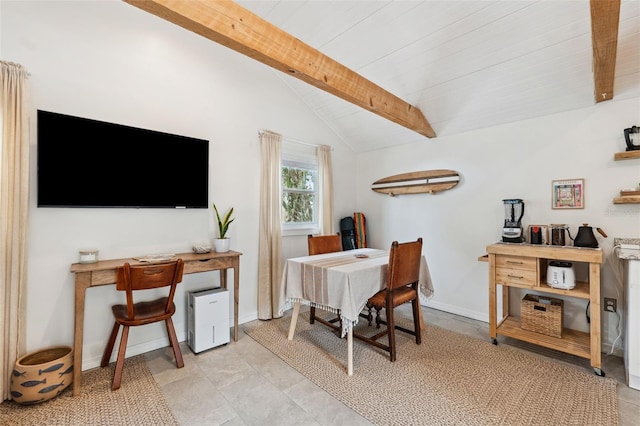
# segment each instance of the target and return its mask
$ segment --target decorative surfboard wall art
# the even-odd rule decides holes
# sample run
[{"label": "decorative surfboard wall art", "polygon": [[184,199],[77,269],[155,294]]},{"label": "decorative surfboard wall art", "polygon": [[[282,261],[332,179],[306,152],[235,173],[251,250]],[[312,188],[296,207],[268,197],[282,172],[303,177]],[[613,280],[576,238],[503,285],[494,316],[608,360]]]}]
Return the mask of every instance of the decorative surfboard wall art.
[{"label": "decorative surfboard wall art", "polygon": [[398,195],[427,193],[432,194],[450,189],[456,186],[460,179],[458,172],[451,170],[443,170],[429,170],[404,173],[383,178],[376,181],[371,185],[373,191],[394,196]]}]

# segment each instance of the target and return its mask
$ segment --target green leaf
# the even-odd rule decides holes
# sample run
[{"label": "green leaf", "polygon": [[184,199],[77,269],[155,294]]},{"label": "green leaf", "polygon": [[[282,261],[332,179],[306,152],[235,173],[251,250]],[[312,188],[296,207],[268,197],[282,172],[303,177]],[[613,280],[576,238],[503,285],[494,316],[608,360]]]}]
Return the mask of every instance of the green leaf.
[{"label": "green leaf", "polygon": [[214,202],[213,206],[215,211],[218,224],[219,232],[219,238],[225,238],[227,232],[230,224],[236,219],[230,217],[233,213],[234,209],[233,207],[225,214],[222,220],[218,210]]}]

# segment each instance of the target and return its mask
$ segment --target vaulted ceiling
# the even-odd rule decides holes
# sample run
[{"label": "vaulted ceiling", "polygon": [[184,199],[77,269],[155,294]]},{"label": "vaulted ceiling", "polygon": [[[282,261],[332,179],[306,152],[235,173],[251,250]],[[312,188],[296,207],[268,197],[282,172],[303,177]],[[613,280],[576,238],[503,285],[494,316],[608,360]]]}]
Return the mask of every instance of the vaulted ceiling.
[{"label": "vaulted ceiling", "polygon": [[[278,1],[237,1],[245,8],[422,111],[436,134],[440,137],[595,105],[594,61],[589,0],[514,1],[462,1],[440,0],[416,1]],[[278,72],[285,82],[327,126],[356,151],[361,152],[416,142],[438,142],[354,104],[289,75]],[[620,9],[612,100],[640,97],[640,0],[622,0]]]}]

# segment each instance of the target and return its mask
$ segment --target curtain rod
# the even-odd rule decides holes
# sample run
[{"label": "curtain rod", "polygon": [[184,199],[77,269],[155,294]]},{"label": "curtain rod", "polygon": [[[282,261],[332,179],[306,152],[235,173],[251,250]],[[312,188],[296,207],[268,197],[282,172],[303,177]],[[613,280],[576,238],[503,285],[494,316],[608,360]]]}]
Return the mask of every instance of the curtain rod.
[{"label": "curtain rod", "polygon": [[308,142],[298,140],[283,136],[283,139],[287,141],[297,143],[303,145],[314,147],[321,147],[319,146],[321,145]]},{"label": "curtain rod", "polygon": [[10,68],[13,68],[20,72],[23,72],[27,78],[31,77],[31,74],[27,71],[25,67],[18,63],[16,63],[8,61],[0,60],[0,64],[4,66],[6,66]]},{"label": "curtain rod", "polygon": [[[283,136],[283,140],[307,146],[315,147],[318,148],[322,146],[321,144],[316,144],[308,142],[298,140],[286,137],[287,136]],[[331,152],[332,151],[334,150],[332,146],[329,146]]]},{"label": "curtain rod", "polygon": [[[320,144],[316,144],[299,140],[288,137],[284,135],[282,135],[282,139],[287,141],[296,143],[317,148],[323,146]],[[330,150],[333,151],[333,147],[331,145]],[[260,133],[263,131],[268,131],[266,130],[262,130],[258,133]]]}]

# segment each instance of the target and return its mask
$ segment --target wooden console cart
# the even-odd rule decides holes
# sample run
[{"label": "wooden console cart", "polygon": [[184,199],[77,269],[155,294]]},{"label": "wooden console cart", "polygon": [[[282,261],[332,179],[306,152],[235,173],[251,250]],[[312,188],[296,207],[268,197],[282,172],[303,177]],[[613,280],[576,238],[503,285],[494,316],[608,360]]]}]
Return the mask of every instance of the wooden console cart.
[{"label": "wooden console cart", "polygon": [[[489,269],[489,332],[494,344],[497,344],[497,335],[499,334],[589,359],[594,372],[599,376],[604,376],[601,366],[601,324],[600,285],[600,267],[603,260],[603,254],[601,249],[506,243],[496,243],[487,246]],[[509,287],[515,287],[535,291],[568,296],[584,299],[590,302],[590,333],[563,328],[561,339],[522,329],[520,325],[520,318],[509,315]],[[576,282],[576,288],[569,290],[552,288],[546,284],[546,275],[547,263],[553,260],[562,260],[587,263],[589,267],[589,282]],[[502,306],[503,318],[498,319],[497,305],[498,285],[502,286]]]}]

